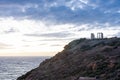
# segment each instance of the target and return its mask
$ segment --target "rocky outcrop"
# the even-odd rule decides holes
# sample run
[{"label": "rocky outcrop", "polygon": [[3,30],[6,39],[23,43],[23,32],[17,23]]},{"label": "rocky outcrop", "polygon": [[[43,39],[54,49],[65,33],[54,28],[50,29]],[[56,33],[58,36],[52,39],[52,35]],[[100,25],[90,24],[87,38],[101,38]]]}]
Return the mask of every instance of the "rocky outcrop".
[{"label": "rocky outcrop", "polygon": [[[81,39],[75,40],[71,42],[67,45],[65,46],[63,51],[61,52],[60,52],[53,57],[49,59],[47,59],[40,64],[39,67],[36,68],[23,75],[16,80],[91,80],[91,79],[95,80],[96,78],[100,80],[119,80],[120,78],[120,38],[111,38],[109,39],[96,39],[92,40],[88,39]],[[86,79],[86,77],[88,78],[90,79]]]}]

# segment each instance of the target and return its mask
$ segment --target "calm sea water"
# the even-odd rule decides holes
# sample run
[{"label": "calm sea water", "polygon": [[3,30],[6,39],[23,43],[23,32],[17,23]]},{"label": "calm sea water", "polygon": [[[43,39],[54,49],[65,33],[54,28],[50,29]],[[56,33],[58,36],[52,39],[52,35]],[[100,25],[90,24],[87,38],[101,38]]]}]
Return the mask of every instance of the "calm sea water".
[{"label": "calm sea water", "polygon": [[15,80],[18,78],[16,77],[22,76],[20,75],[27,73],[25,72],[29,71],[34,68],[38,67],[40,63],[41,62],[47,58],[51,58],[49,57],[0,57],[0,80]]}]

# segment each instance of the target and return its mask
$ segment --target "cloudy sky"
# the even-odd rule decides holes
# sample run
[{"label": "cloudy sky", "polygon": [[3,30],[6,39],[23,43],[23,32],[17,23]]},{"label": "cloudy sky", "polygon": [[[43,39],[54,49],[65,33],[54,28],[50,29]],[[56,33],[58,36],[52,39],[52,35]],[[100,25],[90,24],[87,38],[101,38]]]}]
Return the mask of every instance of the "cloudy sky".
[{"label": "cloudy sky", "polygon": [[91,32],[96,34],[98,32],[102,32],[104,33],[104,37],[107,37],[120,36],[120,0],[0,0],[0,56],[51,56],[62,50],[65,44],[66,44],[72,40],[85,37],[90,39],[90,34]]}]

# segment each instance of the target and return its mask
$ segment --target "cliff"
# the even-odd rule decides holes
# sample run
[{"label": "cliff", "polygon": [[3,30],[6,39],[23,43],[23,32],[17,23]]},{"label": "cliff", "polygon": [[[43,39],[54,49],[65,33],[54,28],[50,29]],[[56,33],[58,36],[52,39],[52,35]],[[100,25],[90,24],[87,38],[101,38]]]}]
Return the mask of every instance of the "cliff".
[{"label": "cliff", "polygon": [[[108,39],[96,39],[92,40],[88,39],[81,39],[75,40],[71,42],[67,45],[65,46],[63,51],[61,52],[60,52],[53,57],[44,61],[36,68],[23,75],[16,80],[95,80],[95,78],[98,78],[100,80],[119,80],[120,78],[120,38],[110,38]],[[87,77],[90,79],[81,79],[85,77]]]}]

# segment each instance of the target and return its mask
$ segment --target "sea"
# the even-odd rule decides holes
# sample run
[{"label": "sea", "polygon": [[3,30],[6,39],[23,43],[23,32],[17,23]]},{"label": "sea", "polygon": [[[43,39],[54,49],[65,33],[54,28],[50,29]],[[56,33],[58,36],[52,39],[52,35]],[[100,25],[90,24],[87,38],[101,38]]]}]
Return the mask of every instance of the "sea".
[{"label": "sea", "polygon": [[44,60],[49,58],[51,57],[0,57],[0,80],[16,80],[17,78],[18,77],[24,74],[32,69],[33,69],[39,66],[40,63]]}]

